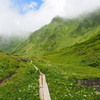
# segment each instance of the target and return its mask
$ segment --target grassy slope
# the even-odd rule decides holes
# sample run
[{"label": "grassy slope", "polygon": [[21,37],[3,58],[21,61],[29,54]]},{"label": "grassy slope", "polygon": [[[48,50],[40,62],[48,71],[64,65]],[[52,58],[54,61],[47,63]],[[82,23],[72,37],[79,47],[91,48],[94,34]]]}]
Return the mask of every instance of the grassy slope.
[{"label": "grassy slope", "polygon": [[0,37],[0,51],[2,51],[6,53],[10,53],[15,47],[23,41],[25,41],[25,39],[19,39],[19,37],[2,37],[4,36]]},{"label": "grassy slope", "polygon": [[28,39],[18,46],[13,50],[12,54],[16,54],[22,56],[30,57],[34,57],[44,55],[50,52],[51,52],[62,49],[63,48],[68,47],[75,44],[75,43],[79,43],[84,41],[88,39],[93,35],[100,31],[100,23],[99,12],[94,12],[96,13],[91,14],[84,18],[80,20],[80,18],[78,19],[68,19],[66,20],[59,17],[53,19],[50,24],[47,25],[43,27],[39,30],[33,33]]},{"label": "grassy slope", "polygon": [[[11,74],[15,73],[17,68],[19,68],[21,65],[20,62],[17,62],[21,60],[19,58],[13,57],[4,53],[0,52],[0,81],[4,79]],[[17,60],[19,60],[17,61]]]},{"label": "grassy slope", "polygon": [[89,80],[94,80],[99,78],[100,80],[100,69],[87,66],[82,66],[75,64],[71,63],[73,64],[64,64],[57,62],[59,63],[53,63],[49,61],[34,61],[34,64],[39,67],[39,68],[42,72],[46,74],[46,77],[50,92],[51,100],[80,100],[84,99],[87,100],[98,100],[100,99],[100,95],[98,91],[95,88],[83,86],[75,84],[76,81],[77,83],[77,81],[86,79]]},{"label": "grassy slope", "polygon": [[[0,52],[0,81],[4,80],[2,81],[5,83],[1,84],[0,89],[0,100],[20,100],[22,99],[27,100],[31,100],[33,99],[40,100],[39,97],[39,80],[38,82],[39,76],[39,72],[35,70],[35,68],[30,63],[30,61],[24,62],[20,59],[24,59],[22,58],[20,58],[4,54],[5,53]],[[11,75],[13,76],[10,76]],[[7,78],[8,77],[10,78]]]},{"label": "grassy slope", "polygon": [[84,86],[80,85],[76,85],[75,82],[82,80],[100,80],[100,32],[99,32],[91,38],[84,42],[77,44],[74,45],[68,48],[65,48],[61,50],[47,55],[43,57],[45,60],[34,61],[34,62],[39,68],[42,72],[46,74],[47,80],[49,87],[50,92],[52,100],[56,100],[54,99],[61,100],[67,100],[65,99],[72,100],[84,100],[82,99],[89,100],[99,100],[100,98],[100,92],[98,92],[95,88],[91,87]]},{"label": "grassy slope", "polygon": [[[12,54],[17,54],[21,56],[25,56],[30,57],[45,55],[43,58],[45,58],[45,60],[39,60],[41,61],[35,60],[34,62],[46,76],[49,87],[52,100],[67,100],[65,99],[73,100],[77,100],[75,99],[82,100],[82,99],[89,100],[99,100],[100,98],[100,93],[94,88],[78,85],[75,84],[76,81],[81,80],[87,79],[88,80],[93,80],[100,79],[100,44],[100,22],[99,24],[100,20],[98,13],[94,13],[91,17],[87,17],[82,21],[76,20],[78,19],[64,21],[60,18],[55,18],[50,24],[45,26],[33,34],[24,42],[19,45],[13,50]],[[30,100],[34,98],[38,100],[38,72],[35,72],[35,69],[29,64],[31,63],[25,63],[25,64],[21,62],[21,65],[17,71],[16,69],[16,65],[14,62],[14,68],[10,67],[3,69],[5,73],[5,71],[11,68],[15,70],[16,70],[17,74],[7,81],[9,82],[5,81],[7,83],[1,86],[0,87],[1,90],[0,95],[0,99],[8,99],[9,95],[11,100],[13,97],[15,100],[19,98],[24,99],[30,98]],[[3,64],[4,64],[4,68],[9,62],[8,60],[4,63],[3,62],[5,61],[1,59],[1,71],[2,69]],[[3,59],[5,59],[12,56],[9,56],[4,54],[5,58]],[[49,52],[55,51],[57,52],[51,53]],[[67,47],[69,48],[64,48]],[[47,55],[48,52],[49,54]],[[45,61],[48,60],[50,61]]]},{"label": "grassy slope", "polygon": [[93,36],[89,39],[84,42],[77,44],[74,45],[68,48],[65,48],[57,52],[57,51],[46,56],[46,58],[53,61],[62,63],[66,64],[71,63],[81,64],[82,66],[82,64],[87,66],[87,65],[89,66],[96,67],[100,68],[100,32],[97,33],[97,34]]}]

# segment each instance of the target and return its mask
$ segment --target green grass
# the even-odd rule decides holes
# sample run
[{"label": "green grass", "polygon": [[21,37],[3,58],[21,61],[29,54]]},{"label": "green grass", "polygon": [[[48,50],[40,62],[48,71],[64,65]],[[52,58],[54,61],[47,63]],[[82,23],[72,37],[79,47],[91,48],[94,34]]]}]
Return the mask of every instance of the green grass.
[{"label": "green grass", "polygon": [[4,79],[8,76],[15,73],[17,69],[21,66],[23,66],[21,63],[21,59],[19,58],[13,57],[7,54],[5,54],[1,52],[0,53],[0,81]]},{"label": "green grass", "polygon": [[[77,19],[70,19],[66,20],[62,18],[58,17],[53,19],[50,24],[47,25],[38,30],[32,34],[31,35],[26,41],[24,41],[18,45],[14,48],[13,47],[15,46],[10,46],[13,50],[9,49],[9,45],[8,48],[8,52],[12,50],[11,54],[14,54],[19,55],[25,57],[29,57],[34,58],[34,62],[33,62],[45,75],[46,73],[47,82],[49,87],[51,98],[53,100],[99,100],[100,98],[100,92],[99,92],[95,89],[97,88],[84,86],[76,84],[74,84],[78,81],[85,80],[100,80],[100,18],[99,20],[100,15],[99,11],[94,13],[93,13],[85,17],[81,21]],[[39,100],[39,81],[38,83],[39,77],[39,71],[36,71],[34,67],[30,63],[30,58],[27,62],[22,60],[25,60],[25,58],[12,56],[4,53],[0,52],[0,80],[5,82],[0,86],[0,99],[3,100]],[[13,73],[13,76],[8,79],[5,79],[9,76],[12,75]],[[40,60],[37,60],[36,57],[41,57]]]},{"label": "green grass", "polygon": [[100,69],[87,66],[85,66],[75,65],[74,63],[70,64],[68,64],[54,63],[49,61],[43,60],[45,61],[34,61],[34,64],[45,74],[46,74],[47,81],[49,88],[50,92],[51,100],[84,100],[82,99],[89,100],[98,100],[100,99],[100,95],[99,95],[97,90],[96,89],[92,87],[88,87],[75,84],[78,80],[83,80],[85,79],[90,80],[94,80],[99,78],[100,80]]},{"label": "green grass", "polygon": [[[0,64],[3,64],[0,67],[0,72],[1,70],[0,75],[1,73],[0,77],[3,82],[0,87],[0,100],[40,100],[39,95],[39,72],[37,71],[36,70],[32,64],[30,64],[30,61],[25,62],[20,59],[24,59],[22,58],[21,58],[10,56],[0,52]],[[7,78],[6,77],[11,75],[12,74],[13,74],[11,77],[10,77],[6,79]],[[2,80],[4,79],[6,80]],[[13,73],[16,73],[14,74]]]},{"label": "green grass", "polygon": [[82,65],[87,66],[95,67],[100,68],[100,32],[97,33],[97,34],[93,36],[89,39],[84,42],[78,44],[78,43],[68,48],[65,48],[61,50],[51,53],[43,57],[45,57],[45,58],[55,62],[57,63],[59,62],[65,64],[73,63]]},{"label": "green grass", "polygon": [[[93,36],[89,39],[84,42],[77,44],[74,45],[68,48],[65,48],[61,50],[50,53],[46,55],[38,61],[37,60],[35,61],[34,62],[39,69],[44,73],[46,74],[47,80],[49,87],[52,100],[67,100],[65,99],[72,100],[99,100],[100,98],[100,92],[98,92],[95,88],[91,87],[88,87],[80,85],[74,84],[78,81],[83,80],[100,80],[100,43],[100,32],[97,33],[97,34]],[[45,60],[42,60],[43,59]]]}]

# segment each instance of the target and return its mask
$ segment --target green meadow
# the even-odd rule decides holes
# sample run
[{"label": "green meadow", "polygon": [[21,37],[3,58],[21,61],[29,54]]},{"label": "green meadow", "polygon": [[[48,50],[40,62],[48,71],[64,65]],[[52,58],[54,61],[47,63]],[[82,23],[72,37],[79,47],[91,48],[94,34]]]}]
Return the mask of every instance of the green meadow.
[{"label": "green meadow", "polygon": [[89,87],[76,84],[74,84],[78,81],[85,80],[96,80],[100,79],[100,69],[87,66],[78,65],[71,63],[72,64],[68,64],[54,63],[50,61],[44,61],[46,60],[41,61],[39,60],[34,62],[37,67],[38,65],[38,67],[42,72],[46,74],[47,81],[50,92],[51,100],[99,100],[100,98],[100,92],[98,92],[98,90],[94,87]]},{"label": "green meadow", "polygon": [[[99,100],[100,98],[100,92],[98,91],[98,87],[100,90],[100,85],[99,83],[97,88],[96,85],[92,86],[81,85],[81,81],[99,81],[100,84],[100,46],[99,44],[100,42],[100,32],[99,32],[88,40],[79,44],[76,44],[68,48],[66,48],[62,49],[62,50],[47,54],[48,55],[44,56],[39,60],[35,60],[34,63],[37,67],[38,66],[41,71],[46,74],[47,80],[49,87],[50,93],[52,100],[90,100]],[[78,82],[80,84],[75,84]]]},{"label": "green meadow", "polygon": [[25,61],[25,59],[24,58],[14,57],[9,55],[3,54],[5,53],[0,52],[0,80],[1,78],[0,83],[0,100],[33,100],[37,99],[35,100],[40,100],[39,97],[39,72],[35,70],[35,69],[31,63],[30,65],[30,61]]},{"label": "green meadow", "polygon": [[19,40],[17,39],[13,40],[13,44],[9,39],[9,45],[0,45],[0,51],[1,49],[0,56],[0,100],[40,100],[39,93],[39,73],[30,62],[33,60],[33,64],[35,64],[39,69],[39,70],[45,74],[49,89],[51,98],[51,100],[100,100],[100,14],[100,10],[99,10],[89,14],[88,14],[83,17],[76,18],[72,19],[64,19],[60,17],[56,17],[52,19],[52,20],[49,24],[44,26],[30,35],[26,40]]}]

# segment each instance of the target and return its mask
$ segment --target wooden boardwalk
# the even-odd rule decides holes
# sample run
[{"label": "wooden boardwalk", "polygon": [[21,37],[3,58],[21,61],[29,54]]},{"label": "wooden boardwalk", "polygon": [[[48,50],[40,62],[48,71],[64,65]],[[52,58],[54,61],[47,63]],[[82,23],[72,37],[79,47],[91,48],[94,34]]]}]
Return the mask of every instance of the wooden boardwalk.
[{"label": "wooden boardwalk", "polygon": [[[39,71],[40,72],[39,81],[39,91],[40,99],[43,100],[51,100],[49,91],[48,86],[46,81],[46,77],[44,73],[43,75],[43,73]],[[40,70],[39,69],[33,64],[36,70]],[[32,65],[32,60],[31,63]]]}]

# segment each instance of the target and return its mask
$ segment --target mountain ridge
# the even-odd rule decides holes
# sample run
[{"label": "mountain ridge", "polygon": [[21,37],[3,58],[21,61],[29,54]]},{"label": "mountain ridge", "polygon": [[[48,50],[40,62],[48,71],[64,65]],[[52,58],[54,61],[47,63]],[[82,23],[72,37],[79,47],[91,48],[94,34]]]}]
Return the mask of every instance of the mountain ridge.
[{"label": "mountain ridge", "polygon": [[[22,56],[31,57],[42,56],[48,53],[53,52],[57,50],[59,50],[63,48],[70,47],[70,46],[75,44],[76,43],[80,43],[88,39],[93,35],[100,31],[100,22],[97,20],[100,20],[99,15],[99,10],[96,12],[92,12],[94,13],[90,14],[82,19],[80,21],[80,18],[68,19],[64,19],[60,17],[54,17],[50,23],[51,24],[46,25],[33,33],[30,36],[27,40],[16,47],[11,54],[14,54]],[[28,49],[28,53],[27,51]]]}]

